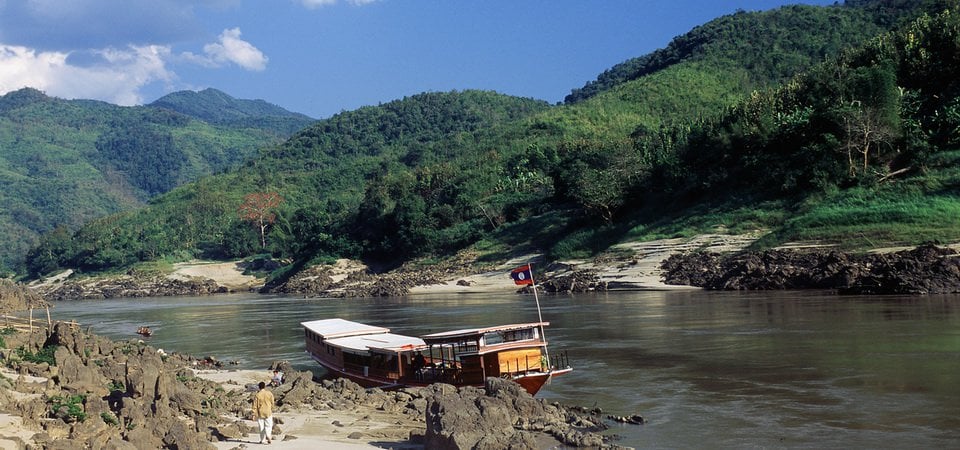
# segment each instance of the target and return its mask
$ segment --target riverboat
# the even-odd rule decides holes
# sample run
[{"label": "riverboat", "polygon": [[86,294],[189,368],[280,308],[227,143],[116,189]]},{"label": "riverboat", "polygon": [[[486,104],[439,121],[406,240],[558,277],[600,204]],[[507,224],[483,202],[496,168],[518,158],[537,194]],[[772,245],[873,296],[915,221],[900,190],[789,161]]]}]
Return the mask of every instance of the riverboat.
[{"label": "riverboat", "polygon": [[413,337],[391,333],[389,329],[336,318],[301,322],[304,328],[307,353],[322,366],[337,376],[346,377],[366,387],[390,388],[408,386],[425,386],[435,382],[441,382],[459,386],[483,386],[486,377],[498,377],[515,381],[534,396],[551,378],[571,372],[566,352],[554,355],[549,354],[543,331],[549,322],[524,323],[456,330]]}]

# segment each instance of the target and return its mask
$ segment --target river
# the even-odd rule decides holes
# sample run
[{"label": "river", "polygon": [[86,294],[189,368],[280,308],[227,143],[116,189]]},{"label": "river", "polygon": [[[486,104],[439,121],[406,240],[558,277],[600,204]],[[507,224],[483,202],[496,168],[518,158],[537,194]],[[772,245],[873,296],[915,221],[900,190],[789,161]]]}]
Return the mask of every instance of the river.
[{"label": "river", "polygon": [[[537,397],[568,404],[602,408],[606,414],[645,416],[647,425],[615,425],[606,433],[620,436],[619,444],[639,448],[960,448],[960,296],[876,297],[840,297],[822,292],[768,292],[760,293],[675,291],[671,292],[634,292],[542,297],[540,301],[551,351],[567,350],[574,371],[547,385]],[[54,320],[76,320],[96,333],[117,339],[132,339],[139,325],[151,326],[155,335],[145,339],[153,346],[201,357],[211,355],[245,369],[266,369],[273,360],[288,360],[298,369],[322,371],[304,355],[301,321],[337,317],[388,327],[397,333],[414,335],[475,326],[537,321],[534,297],[513,295],[459,295],[364,299],[305,299],[248,294],[207,297],[130,299],[57,303],[52,312]]]}]

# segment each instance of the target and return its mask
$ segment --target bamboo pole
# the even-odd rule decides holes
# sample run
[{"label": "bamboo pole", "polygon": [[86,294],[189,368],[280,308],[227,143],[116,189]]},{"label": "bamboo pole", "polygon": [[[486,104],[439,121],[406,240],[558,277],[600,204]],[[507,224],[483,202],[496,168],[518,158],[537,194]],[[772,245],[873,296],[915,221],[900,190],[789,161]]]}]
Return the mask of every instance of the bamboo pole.
[{"label": "bamboo pole", "polygon": [[533,274],[533,267],[532,263],[528,263],[528,267],[530,268],[530,278],[536,304],[538,314],[538,318],[540,322],[540,330],[541,338],[544,343],[544,351],[547,361],[547,366],[546,371],[547,373],[551,372],[549,350],[546,344],[547,343],[545,333],[539,299],[538,297],[536,283]]}]

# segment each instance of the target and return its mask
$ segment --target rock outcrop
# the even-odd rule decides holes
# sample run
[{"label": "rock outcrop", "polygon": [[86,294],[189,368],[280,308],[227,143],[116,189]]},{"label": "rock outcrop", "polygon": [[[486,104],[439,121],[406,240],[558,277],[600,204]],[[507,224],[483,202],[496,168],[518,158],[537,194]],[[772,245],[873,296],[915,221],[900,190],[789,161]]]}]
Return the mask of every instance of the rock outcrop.
[{"label": "rock outcrop", "polygon": [[488,267],[480,267],[476,262],[476,257],[467,253],[461,253],[455,257],[440,263],[427,265],[413,262],[387,272],[379,273],[365,266],[344,267],[341,261],[336,264],[315,266],[301,271],[290,278],[281,282],[265,286],[262,292],[292,294],[311,297],[344,298],[402,296],[407,295],[412,287],[439,284],[447,279],[489,269]]},{"label": "rock outcrop", "polygon": [[[550,293],[571,293],[594,292],[601,292],[607,290],[607,283],[601,280],[597,272],[590,270],[577,270],[543,278],[537,281],[537,289],[543,292]],[[526,287],[522,291],[527,291],[532,288]]]},{"label": "rock outcrop", "polygon": [[573,447],[618,448],[609,443],[604,436],[597,433],[607,428],[601,417],[578,414],[574,409],[536,399],[515,383],[496,378],[488,378],[484,389],[467,387],[458,389],[451,385],[435,384],[424,389],[427,400],[425,448],[444,450],[465,450],[530,449],[539,448],[538,439],[541,434],[550,435],[562,444]]},{"label": "rock outcrop", "polygon": [[62,301],[84,299],[133,298],[172,296],[197,296],[226,293],[230,290],[209,279],[172,279],[162,276],[150,276],[131,273],[120,276],[76,280],[70,280],[37,288],[37,292],[46,299],[52,301]]},{"label": "rock outcrop", "polygon": [[[250,416],[250,397],[256,386],[246,386],[249,392],[224,390],[220,384],[196,376],[193,368],[208,368],[211,357],[201,359],[155,349],[138,339],[117,342],[81,331],[75,324],[61,322],[44,332],[6,334],[7,348],[0,349],[0,362],[22,375],[16,382],[0,377],[0,411],[22,417],[24,426],[39,430],[25,447],[49,449],[96,448],[134,449],[145,448],[195,449],[214,448],[211,442],[242,437],[254,432],[242,419]],[[569,446],[614,448],[598,432],[606,428],[601,415],[534,399],[516,383],[490,378],[485,389],[437,385],[392,391],[365,388],[345,379],[314,381],[312,371],[297,372],[287,362],[276,362],[269,367],[285,371],[286,381],[273,389],[279,412],[297,409],[356,411],[360,409],[389,415],[402,441],[426,443],[426,448],[541,448],[542,439]],[[282,421],[275,426],[275,433],[281,434]],[[17,390],[21,395],[11,396],[6,389]],[[28,375],[42,381],[25,381]]]},{"label": "rock outcrop", "polygon": [[842,294],[931,294],[960,293],[960,256],[952,249],[928,244],[910,250],[893,253],[866,254],[860,255],[834,251],[811,251],[773,250],[726,255],[698,252],[672,256],[663,262],[665,283],[690,285],[717,290],[835,289]]}]

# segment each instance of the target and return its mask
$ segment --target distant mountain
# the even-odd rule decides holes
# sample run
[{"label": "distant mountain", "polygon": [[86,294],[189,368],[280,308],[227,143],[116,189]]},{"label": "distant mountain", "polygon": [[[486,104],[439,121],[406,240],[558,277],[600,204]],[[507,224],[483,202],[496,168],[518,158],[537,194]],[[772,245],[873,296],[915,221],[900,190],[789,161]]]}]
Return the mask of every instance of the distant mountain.
[{"label": "distant mountain", "polygon": [[[93,100],[67,100],[51,97],[35,89],[25,88],[0,96],[0,241],[7,243],[0,250],[0,269],[15,267],[23,258],[28,248],[36,244],[39,235],[59,225],[74,229],[92,219],[142,205],[149,199],[174,187],[212,173],[221,172],[244,161],[260,147],[278,143],[313,120],[261,101],[236,100],[218,91],[209,90],[195,95],[174,95],[165,105],[177,105],[187,111],[191,105],[195,114],[181,113],[174,108],[144,107],[122,107]],[[204,121],[196,111],[205,111],[207,117],[221,117],[218,121]],[[217,104],[227,110],[217,113]]]},{"label": "distant mountain", "polygon": [[[36,276],[62,266],[94,272],[167,256],[242,257],[266,252],[303,263],[339,257],[363,257],[383,268],[422,256],[441,258],[470,246],[499,258],[518,246],[543,250],[556,259],[580,259],[604,250],[618,239],[726,230],[782,229],[772,239],[805,237],[797,222],[825,228],[827,238],[849,238],[851,228],[828,229],[831,223],[859,225],[868,219],[879,223],[866,238],[910,241],[958,236],[960,214],[943,214],[927,221],[900,201],[899,175],[955,163],[960,136],[956,58],[960,19],[948,12],[933,19],[917,6],[940,1],[881,0],[856,2],[853,6],[790,6],[759,13],[737,13],[696,28],[658,55],[641,57],[645,62],[599,84],[564,106],[480,91],[426,93],[337,115],[310,125],[283,143],[267,147],[235,169],[182,186],[152,200],[146,208],[93,221],[74,233],[50,233],[31,251],[26,267]],[[236,213],[247,194],[274,193],[285,200],[269,212],[277,219],[270,227],[254,228]],[[913,200],[926,201],[924,189],[938,189],[946,211],[960,211],[956,171],[906,187]],[[796,222],[793,217],[832,203],[851,188],[851,211],[825,208],[822,217]],[[863,206],[879,187],[886,189],[885,204]],[[858,140],[858,131],[879,132],[875,141]],[[921,16],[905,24],[902,18]]]},{"label": "distant mountain", "polygon": [[307,126],[316,120],[303,114],[291,112],[285,109],[262,100],[253,100],[237,99],[217,89],[209,88],[200,91],[180,91],[166,95],[146,106],[174,111],[212,124],[242,126],[268,126],[274,129],[280,129],[290,134]]}]

